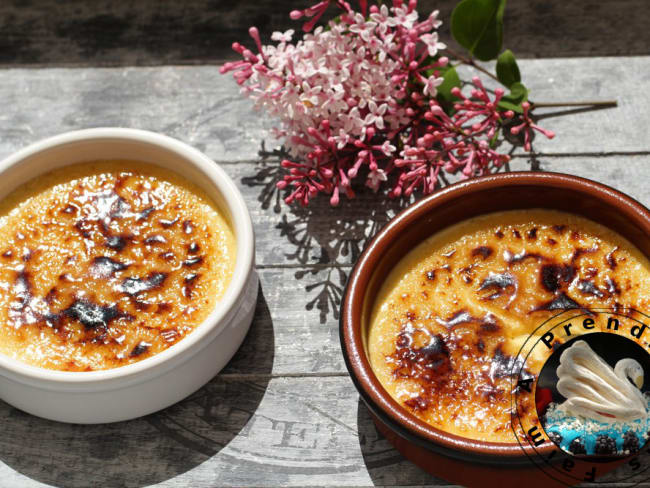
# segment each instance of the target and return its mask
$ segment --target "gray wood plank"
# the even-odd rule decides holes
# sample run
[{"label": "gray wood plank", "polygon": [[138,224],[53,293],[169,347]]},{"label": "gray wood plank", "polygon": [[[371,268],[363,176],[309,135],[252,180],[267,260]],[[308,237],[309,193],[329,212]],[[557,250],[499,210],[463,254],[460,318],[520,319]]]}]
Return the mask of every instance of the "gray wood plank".
[{"label": "gray wood plank", "polygon": [[[601,63],[597,58],[523,60],[520,64],[523,83],[530,89],[530,100],[538,102],[560,102],[594,100],[617,100],[619,107],[596,110],[585,108],[539,108],[535,113],[541,126],[556,132],[556,138],[549,140],[542,136],[535,138],[533,145],[535,152],[551,154],[568,154],[581,153],[598,155],[605,153],[649,153],[650,141],[644,128],[648,122],[648,109],[650,98],[643,87],[649,86],[650,78],[647,57],[609,58]],[[518,147],[518,154],[523,151]]]},{"label": "gray wood plank", "polygon": [[[275,189],[277,162],[255,162],[223,166],[238,184],[248,204],[256,229],[258,264],[265,266],[323,265],[330,263],[349,265],[355,262],[367,241],[393,216],[408,202],[379,199],[369,190],[360,189],[357,199],[350,201],[344,198],[338,208],[331,208],[326,198],[318,198],[306,209],[296,205],[288,206],[281,202],[281,193]],[[537,159],[540,169],[575,174],[596,180],[622,190],[640,201],[650,207],[650,157],[646,155],[624,155],[608,157],[596,156],[583,157],[570,155],[555,157],[541,155]],[[527,158],[515,158],[509,166],[514,170],[528,170],[532,165]],[[450,182],[458,178],[450,177]]]},{"label": "gray wood plank", "polygon": [[266,376],[275,375],[340,374],[346,371],[340,349],[337,315],[342,292],[346,277],[346,271],[338,268],[311,269],[305,267],[288,269],[262,269],[258,272],[261,284],[255,317],[250,331],[241,348],[222,373],[236,377],[244,374],[252,374]]},{"label": "gray wood plank", "polygon": [[[162,412],[134,421],[98,426],[74,426],[46,421],[23,413],[0,401],[0,421],[4,427],[0,440],[0,478],[2,486],[37,486],[34,482],[69,487],[105,486],[138,487],[158,483],[162,486],[220,487],[225,486],[344,486],[443,484],[404,460],[376,431],[350,380],[345,377],[319,378],[308,377],[233,381],[217,378],[188,399]],[[38,438],[38,442],[23,442]]]},{"label": "gray wood plank", "polygon": [[[539,157],[540,170],[562,172],[591,179],[610,186],[631,196],[647,207],[650,207],[650,164],[650,156],[646,155],[637,156],[629,155],[622,155],[610,157],[569,157],[565,156],[557,157]],[[522,167],[527,161],[515,161],[514,168]]]},{"label": "gray wood plank", "polygon": [[[217,378],[186,400],[161,412],[133,421],[97,426],[74,426],[46,421],[23,413],[0,401],[0,421],[4,427],[0,440],[0,478],[3,487],[35,487],[40,483],[71,488],[94,486],[121,487],[139,487],[153,485],[171,488],[181,486],[204,488],[240,486],[442,486],[448,484],[427,474],[407,461],[377,432],[365,406],[359,400],[351,381],[345,377],[318,378],[306,377],[244,380],[233,381]],[[633,475],[627,466],[603,479],[615,479]],[[646,474],[628,479],[627,483],[643,481]],[[648,452],[642,454],[642,463],[650,461]]]},{"label": "gray wood plank", "polygon": [[350,265],[360,255],[366,240],[372,236],[406,205],[408,201],[380,198],[369,190],[359,189],[358,196],[355,200],[343,199],[338,208],[331,207],[328,198],[317,198],[306,208],[296,205],[287,206],[282,200],[287,193],[278,191],[274,185],[281,173],[278,160],[264,162],[229,164],[223,166],[226,171],[238,184],[248,204],[256,230],[257,254],[258,264],[264,266],[291,266],[302,265],[321,266],[331,263]]},{"label": "gray wood plank", "polygon": [[267,137],[268,123],[251,110],[251,104],[239,96],[235,83],[219,74],[216,67],[166,67],[160,68],[5,70],[0,72],[0,102],[5,108],[0,116],[1,137],[0,156],[6,156],[17,148],[44,137],[71,130],[102,126],[120,126],[153,130],[181,139],[220,161],[238,161],[256,158],[262,140]]},{"label": "gray wood plank", "polygon": [[[4,109],[0,116],[0,158],[35,140],[70,130],[100,126],[127,126],[158,131],[180,139],[200,149],[216,161],[229,163],[257,160],[262,141],[266,140],[269,148],[275,144],[267,131],[273,122],[251,109],[251,104],[239,96],[237,84],[229,77],[220,75],[216,67],[165,67],[161,68],[53,69],[36,70],[12,69],[0,71],[0,102]],[[539,101],[561,101],[618,98],[619,108],[594,111],[587,111],[552,117],[565,109],[544,109],[543,126],[556,131],[557,137],[549,142],[540,136],[535,142],[535,150],[544,153],[597,154],[610,153],[650,153],[650,143],[645,128],[650,124],[650,92],[639,88],[647,85],[650,75],[650,57],[523,60],[520,65],[524,80],[531,88],[531,99]]]},{"label": "gray wood plank", "polygon": [[[42,137],[78,128],[106,125],[132,126],[163,132],[192,144],[220,162],[238,183],[249,204],[258,234],[258,264],[276,265],[335,262],[349,264],[357,257],[365,239],[371,235],[399,209],[400,202],[378,203],[371,192],[362,190],[354,203],[344,201],[338,209],[331,209],[324,199],[317,200],[308,210],[283,205],[272,183],[278,178],[277,163],[260,161],[257,155],[269,124],[252,111],[248,102],[239,98],[232,80],[220,76],[214,68],[199,67],[167,68],[8,70],[0,72],[0,102],[5,109],[0,115],[0,158]],[[647,76],[650,58],[629,58],[623,63],[603,58],[580,62],[568,60],[562,83],[546,83],[537,79],[558,67],[559,60],[530,60],[523,68],[526,79],[543,97],[606,97],[624,83],[630,98],[620,99],[620,108],[580,113],[544,119],[544,125],[557,131],[557,137],[550,142],[540,138],[535,142],[542,159],[552,161],[545,154],[590,154],[593,160],[607,153],[634,154],[650,154],[650,144],[645,134],[650,111],[639,108],[649,104],[647,90],[634,91],[634,86],[642,84]],[[618,85],[610,84],[612,92],[593,82],[596,71],[610,73],[623,71],[625,75]],[[574,162],[558,163],[557,168],[583,168],[576,158],[563,158]],[[526,168],[525,161],[516,160],[512,167]],[[639,185],[645,180],[636,178],[628,184]]]},{"label": "gray wood plank", "polygon": [[[248,41],[247,29],[251,25],[259,26],[263,38],[268,38],[272,30],[300,29],[300,23],[289,21],[288,11],[305,7],[317,2],[288,0],[260,0],[253,2],[228,2],[221,0],[195,0],[180,2],[169,0],[130,2],[40,0],[36,2],[6,0],[0,4],[0,63],[7,65],[43,65],[80,64],[100,66],[113,65],[135,65],[186,64],[212,62],[233,56],[229,46],[234,41]],[[619,0],[615,2],[577,2],[534,0],[510,0],[505,13],[505,44],[522,57],[537,57],[628,55],[650,54],[647,25],[650,21],[644,0]],[[420,0],[420,12],[425,16],[433,9],[440,9],[444,22],[440,35],[449,43],[449,15],[457,0]]]},{"label": "gray wood plank", "polygon": [[[156,483],[166,486],[302,486],[437,485],[441,483],[405,461],[377,434],[347,375],[340,354],[336,313],[347,273],[366,241],[400,206],[380,204],[370,193],[362,193],[360,199],[332,211],[322,198],[307,210],[275,204],[278,195],[268,188],[274,166],[256,157],[266,127],[237,96],[234,88],[211,68],[166,68],[154,69],[0,70],[0,100],[6,109],[0,116],[0,158],[41,137],[84,126],[129,125],[163,131],[193,144],[221,162],[242,190],[251,210],[257,235],[262,293],[250,335],[222,374],[191,398],[159,414],[122,424],[86,427],[63,425],[36,419],[0,403],[0,486],[88,486],[92,481],[106,486],[141,486]],[[541,169],[577,174],[610,184],[650,206],[648,139],[644,133],[648,115],[636,105],[630,104],[616,110],[578,114],[594,133],[568,126],[562,136],[577,145],[560,150],[543,148],[543,153],[569,153],[565,156],[538,156]],[[625,83],[643,83],[649,59],[631,59],[637,70]],[[608,130],[609,124],[619,123],[627,117],[631,121],[628,133],[639,139],[628,144],[627,136]],[[588,75],[581,79],[579,62],[571,69],[579,81],[575,94],[584,86],[594,94],[603,88],[589,87]],[[512,169],[524,169],[529,165],[524,157],[514,159]],[[538,62],[539,77],[551,61]],[[553,96],[564,95],[562,86],[554,85]],[[602,59],[601,65],[615,67],[614,60]],[[598,67],[585,64],[593,74]],[[616,152],[620,155],[604,156],[603,152]],[[602,141],[610,131],[613,139]]]}]

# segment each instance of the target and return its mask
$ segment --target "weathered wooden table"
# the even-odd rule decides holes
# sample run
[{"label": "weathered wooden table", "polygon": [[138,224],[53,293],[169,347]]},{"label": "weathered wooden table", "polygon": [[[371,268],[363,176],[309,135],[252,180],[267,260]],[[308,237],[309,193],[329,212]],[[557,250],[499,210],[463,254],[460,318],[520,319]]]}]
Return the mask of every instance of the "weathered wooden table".
[{"label": "weathered wooden table", "polygon": [[[191,397],[159,413],[128,422],[94,426],[65,425],[36,418],[0,402],[0,487],[22,488],[49,485],[68,487],[139,487],[293,486],[446,485],[405,461],[375,429],[345,370],[338,339],[338,309],[347,274],[368,238],[399,209],[399,203],[384,203],[366,191],[357,200],[332,210],[323,198],[307,209],[284,206],[274,187],[277,163],[272,156],[259,157],[262,141],[272,148],[267,131],[270,123],[252,111],[232,80],[219,75],[216,67],[190,67],[2,69],[0,78],[0,158],[42,137],[85,127],[124,126],[160,131],[193,145],[221,164],[239,186],[249,205],[257,234],[257,261],[261,284],[255,319],[244,345],[221,374]],[[545,109],[543,125],[557,133],[555,140],[535,140],[535,162],[517,150],[510,169],[519,170],[532,166],[589,177],[616,187],[650,206],[650,57],[594,58],[524,60],[520,63],[525,81],[538,101],[618,98],[619,108],[602,110]]]}]

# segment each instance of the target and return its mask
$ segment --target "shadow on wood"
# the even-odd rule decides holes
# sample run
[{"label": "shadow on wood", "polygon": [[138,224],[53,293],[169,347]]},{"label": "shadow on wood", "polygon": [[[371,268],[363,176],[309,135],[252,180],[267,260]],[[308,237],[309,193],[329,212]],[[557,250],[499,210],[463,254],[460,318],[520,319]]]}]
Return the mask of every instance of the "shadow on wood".
[{"label": "shadow on wood", "polygon": [[[259,189],[257,199],[263,210],[270,209],[280,218],[275,228],[280,231],[278,237],[286,239],[289,246],[283,245],[285,263],[301,267],[295,273],[296,280],[303,281],[310,298],[305,306],[308,311],[316,307],[320,312],[320,323],[325,323],[330,315],[337,321],[342,294],[347,280],[347,268],[356,261],[367,243],[394,215],[408,204],[406,200],[390,200],[376,195],[366,188],[360,187],[354,200],[343,197],[338,207],[332,207],[327,196],[318,194],[306,208],[295,203],[288,205],[282,201],[290,190],[283,192],[276,189],[276,182],[282,178],[285,170],[279,165],[285,155],[279,150],[267,152],[262,145],[256,174],[240,179],[244,185]],[[322,278],[323,269],[327,269],[327,276]]]},{"label": "shadow on wood", "polygon": [[357,422],[360,448],[367,471],[375,486],[402,485],[407,479],[409,485],[433,485],[437,486],[447,484],[447,482],[437,479],[422,470],[404,458],[377,429],[368,409],[360,398],[357,407]]},{"label": "shadow on wood", "polygon": [[225,377],[231,375],[267,375],[272,372],[275,352],[275,346],[273,322],[269,308],[263,293],[262,284],[260,283],[255,313],[251,327],[241,347],[222,371],[219,376]]},{"label": "shadow on wood", "polygon": [[[610,110],[617,107],[607,106],[597,106],[587,106],[575,108],[566,108],[561,110],[547,111],[538,114],[534,117],[535,121],[540,121],[544,119],[561,116],[565,116],[570,115],[584,113],[602,110]],[[538,110],[542,110],[541,106]]]},{"label": "shadow on wood", "polygon": [[[244,346],[231,362],[239,364],[236,369],[244,371],[248,368],[256,374],[250,379],[229,378],[229,374],[220,374],[209,383],[186,399],[160,412],[131,421],[99,425],[77,425],[54,422],[31,416],[0,401],[0,423],[3,433],[0,437],[0,460],[18,472],[34,480],[53,485],[72,488],[92,486],[141,487],[170,479],[196,467],[223,450],[233,438],[247,436],[247,427],[266,391],[273,362],[273,332],[267,333],[270,350],[251,355]],[[259,323],[270,320],[269,309],[260,290],[254,324],[249,336],[259,327]]]},{"label": "shadow on wood", "polygon": [[[281,149],[266,150],[263,140],[254,174],[240,179],[243,185],[257,190],[256,198],[263,211],[270,210],[279,218],[275,228],[279,231],[276,238],[287,241],[281,245],[285,267],[297,267],[294,276],[296,280],[304,283],[308,298],[304,308],[311,310],[315,308],[320,311],[320,323],[325,324],[329,319],[338,320],[341,301],[350,268],[358,259],[366,245],[392,218],[423,195],[415,194],[410,198],[390,199],[381,191],[376,194],[363,185],[364,175],[360,174],[355,188],[355,199],[349,199],[342,195],[339,206],[331,207],[328,196],[320,194],[313,198],[306,208],[295,202],[287,205],[283,200],[292,190],[291,186],[281,192],[276,186],[285,173],[285,169],[281,167],[281,161],[289,156]],[[523,144],[523,134],[508,136],[501,151],[513,154],[517,146]],[[448,175],[440,172],[438,186],[442,188],[460,179],[460,174]],[[530,157],[530,168],[535,169],[540,168],[533,153]],[[510,164],[505,164],[495,172],[510,171]]]}]

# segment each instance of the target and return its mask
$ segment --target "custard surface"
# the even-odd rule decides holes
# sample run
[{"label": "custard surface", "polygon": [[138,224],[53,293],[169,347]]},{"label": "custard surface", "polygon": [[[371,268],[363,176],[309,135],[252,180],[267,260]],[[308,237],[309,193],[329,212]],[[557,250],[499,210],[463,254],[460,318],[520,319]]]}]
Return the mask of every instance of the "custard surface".
[{"label": "custard surface", "polygon": [[97,161],[68,166],[39,177],[20,187],[0,201],[0,353],[38,367],[67,371],[88,371],[114,368],[138,361],[165,350],[193,331],[214,309],[230,282],[235,265],[236,249],[234,235],[226,218],[204,192],[175,173],[152,165],[133,161]]},{"label": "custard surface", "polygon": [[[567,308],[608,308],[624,312],[627,308],[650,311],[650,262],[631,243],[607,228],[575,215],[538,209],[490,214],[462,222],[429,238],[404,257],[392,271],[383,285],[372,310],[366,339],[369,359],[374,372],[388,393],[407,409],[432,426],[466,438],[503,443],[517,442],[511,425],[512,393],[517,380],[511,372],[522,369],[516,357],[524,341],[546,320]],[[528,418],[527,425],[537,423],[533,394],[518,402],[519,416]],[[524,364],[532,373],[540,371],[544,359],[533,355]]]}]

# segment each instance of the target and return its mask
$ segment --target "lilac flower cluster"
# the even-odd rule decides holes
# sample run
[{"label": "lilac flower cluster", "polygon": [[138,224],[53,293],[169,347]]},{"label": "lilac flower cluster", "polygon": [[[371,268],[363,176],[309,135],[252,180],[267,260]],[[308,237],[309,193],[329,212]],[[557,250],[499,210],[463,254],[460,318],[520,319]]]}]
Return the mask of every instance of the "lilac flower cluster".
[{"label": "lilac flower cluster", "polygon": [[[291,159],[281,162],[287,173],[277,186],[292,189],[284,201],[305,205],[320,192],[329,195],[331,205],[338,205],[342,194],[354,198],[353,182],[359,178],[375,191],[386,185],[390,197],[408,196],[417,190],[427,194],[435,191],[440,172],[459,173],[465,178],[488,173],[508,162],[509,156],[496,152],[494,140],[506,122],[515,123],[513,133],[524,132],[528,151],[531,130],[536,129],[553,138],[552,133],[533,124],[526,107],[523,117],[498,106],[504,90],[489,93],[477,77],[472,80],[473,88],[467,97],[457,88],[451,90],[457,102],[444,108],[435,96],[443,80],[441,73],[450,61],[440,53],[447,47],[439,39],[436,30],[441,25],[437,10],[420,22],[415,1],[393,0],[392,7],[372,5],[360,0],[360,11],[355,11],[343,0],[324,0],[307,9],[289,13],[292,19],[306,18],[303,39],[293,42],[294,31],[276,32],[271,37],[277,44],[263,46],[257,28],[248,30],[257,47],[257,54],[236,42],[233,47],[243,58],[221,66],[221,73],[231,72],[245,95],[281,122],[274,135],[282,139]],[[337,5],[343,13],[324,27],[315,25],[331,4]]]}]

